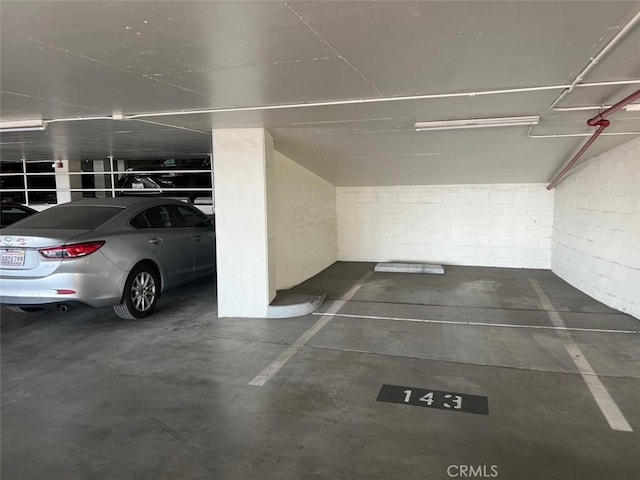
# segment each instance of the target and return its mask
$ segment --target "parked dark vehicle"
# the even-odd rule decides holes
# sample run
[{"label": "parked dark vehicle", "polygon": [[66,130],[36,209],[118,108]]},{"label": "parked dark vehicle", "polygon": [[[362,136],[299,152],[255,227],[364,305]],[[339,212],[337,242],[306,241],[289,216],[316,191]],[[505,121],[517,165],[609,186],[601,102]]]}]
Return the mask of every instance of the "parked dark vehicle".
[{"label": "parked dark vehicle", "polygon": [[3,228],[38,212],[36,210],[18,203],[6,202],[0,204],[0,211],[1,215],[0,220],[0,228]]},{"label": "parked dark vehicle", "polygon": [[200,158],[172,159],[157,160],[144,166],[137,166],[128,169],[128,173],[118,180],[118,196],[173,196],[186,197],[192,204],[198,197],[211,197],[212,180],[211,171],[211,157]]}]

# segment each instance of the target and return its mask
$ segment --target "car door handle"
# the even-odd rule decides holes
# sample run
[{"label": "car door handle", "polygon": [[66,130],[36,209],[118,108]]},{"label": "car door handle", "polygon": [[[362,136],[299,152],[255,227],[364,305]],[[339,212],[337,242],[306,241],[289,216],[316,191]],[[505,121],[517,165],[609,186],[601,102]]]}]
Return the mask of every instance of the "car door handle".
[{"label": "car door handle", "polygon": [[201,238],[200,235],[196,235],[191,238],[195,241],[200,241]]},{"label": "car door handle", "polygon": [[150,239],[149,238],[149,243],[155,244],[159,244],[162,243],[163,240],[159,238],[155,237]]}]

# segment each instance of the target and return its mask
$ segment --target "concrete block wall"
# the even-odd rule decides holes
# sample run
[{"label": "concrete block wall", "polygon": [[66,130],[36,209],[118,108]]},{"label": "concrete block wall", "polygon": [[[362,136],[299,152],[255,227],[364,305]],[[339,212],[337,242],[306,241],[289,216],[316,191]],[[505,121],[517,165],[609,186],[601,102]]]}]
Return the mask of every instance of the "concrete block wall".
[{"label": "concrete block wall", "polygon": [[554,194],[546,190],[544,184],[496,184],[483,185],[407,186],[385,187],[338,187],[336,204],[338,223],[338,259],[345,261],[415,261],[449,264],[529,268],[550,268]]},{"label": "concrete block wall", "polygon": [[278,151],[274,151],[273,177],[274,181],[273,196],[274,233],[276,285],[279,290],[289,288],[309,278],[334,263],[337,259],[336,187],[293,161]]},{"label": "concrete block wall", "polygon": [[552,271],[572,285],[607,305],[640,318],[640,139],[636,139],[588,161],[557,187],[555,197],[555,215],[553,235]]}]

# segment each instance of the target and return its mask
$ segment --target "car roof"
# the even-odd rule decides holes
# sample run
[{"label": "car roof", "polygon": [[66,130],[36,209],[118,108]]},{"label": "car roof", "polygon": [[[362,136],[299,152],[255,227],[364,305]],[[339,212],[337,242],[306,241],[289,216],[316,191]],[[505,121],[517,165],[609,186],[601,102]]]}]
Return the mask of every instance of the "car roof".
[{"label": "car roof", "polygon": [[34,209],[28,206],[15,202],[2,202],[0,205],[2,208],[6,207],[23,209],[24,210],[37,213],[37,210]]}]

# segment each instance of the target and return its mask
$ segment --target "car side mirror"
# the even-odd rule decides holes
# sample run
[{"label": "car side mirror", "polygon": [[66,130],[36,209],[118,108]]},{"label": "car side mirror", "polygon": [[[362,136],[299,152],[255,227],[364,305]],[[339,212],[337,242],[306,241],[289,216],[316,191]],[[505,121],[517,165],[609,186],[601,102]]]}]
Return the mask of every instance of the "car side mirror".
[{"label": "car side mirror", "polygon": [[208,218],[204,219],[197,225],[197,227],[202,228],[214,228],[214,225],[212,221]]}]

